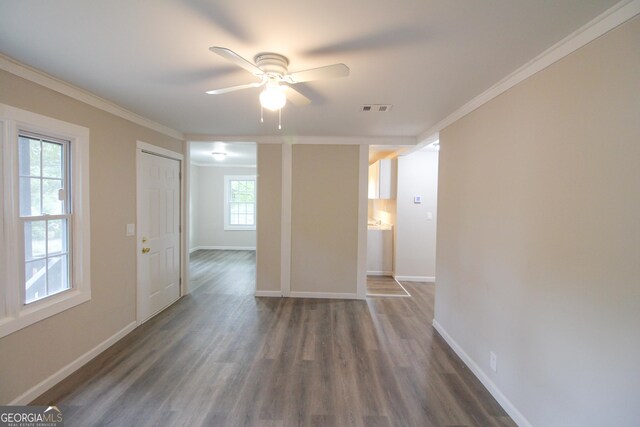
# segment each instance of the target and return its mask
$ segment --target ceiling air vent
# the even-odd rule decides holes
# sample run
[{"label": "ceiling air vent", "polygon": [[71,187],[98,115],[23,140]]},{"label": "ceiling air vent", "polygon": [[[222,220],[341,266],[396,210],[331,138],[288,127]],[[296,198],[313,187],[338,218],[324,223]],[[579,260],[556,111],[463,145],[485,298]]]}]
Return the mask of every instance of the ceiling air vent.
[{"label": "ceiling air vent", "polygon": [[365,105],[361,105],[360,107],[360,111],[365,112],[387,112],[391,110],[392,106],[391,104],[367,104]]}]

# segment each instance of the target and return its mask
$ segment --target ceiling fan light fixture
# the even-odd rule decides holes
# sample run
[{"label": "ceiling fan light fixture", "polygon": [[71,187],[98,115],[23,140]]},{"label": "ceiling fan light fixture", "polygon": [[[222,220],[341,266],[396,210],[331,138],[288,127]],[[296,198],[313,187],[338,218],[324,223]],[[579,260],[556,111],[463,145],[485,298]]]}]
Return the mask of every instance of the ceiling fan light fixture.
[{"label": "ceiling fan light fixture", "polygon": [[227,153],[221,152],[213,152],[211,153],[215,161],[222,161],[226,159]]},{"label": "ceiling fan light fixture", "polygon": [[276,83],[274,84],[267,84],[267,86],[261,93],[259,97],[260,102],[263,107],[269,110],[274,111],[279,110],[285,106],[286,102],[286,96],[281,86]]}]

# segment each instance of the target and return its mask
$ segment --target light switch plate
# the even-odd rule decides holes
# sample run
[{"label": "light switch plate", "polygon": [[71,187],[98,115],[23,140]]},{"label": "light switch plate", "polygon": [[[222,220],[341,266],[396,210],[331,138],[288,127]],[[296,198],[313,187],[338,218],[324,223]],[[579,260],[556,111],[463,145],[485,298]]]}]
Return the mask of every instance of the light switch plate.
[{"label": "light switch plate", "polygon": [[414,195],[414,204],[421,204],[422,202],[422,197],[420,195],[416,195],[415,197]]},{"label": "light switch plate", "polygon": [[135,234],[135,224],[127,224],[126,227],[126,236],[134,236]]}]

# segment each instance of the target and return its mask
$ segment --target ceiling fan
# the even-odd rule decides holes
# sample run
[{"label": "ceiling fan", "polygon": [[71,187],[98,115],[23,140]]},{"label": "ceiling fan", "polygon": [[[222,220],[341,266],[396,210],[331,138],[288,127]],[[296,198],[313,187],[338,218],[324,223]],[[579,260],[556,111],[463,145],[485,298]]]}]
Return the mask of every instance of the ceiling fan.
[{"label": "ceiling fan", "polygon": [[350,71],[348,67],[342,63],[289,73],[288,69],[289,61],[285,56],[275,53],[261,53],[256,55],[253,63],[245,59],[235,52],[227,48],[214,46],[210,50],[253,74],[259,81],[246,84],[211,90],[205,93],[216,95],[240,90],[265,86],[259,97],[261,106],[273,111],[280,110],[286,103],[287,99],[297,106],[304,106],[311,102],[308,98],[290,86],[299,83],[325,79],[344,77],[348,76]]}]

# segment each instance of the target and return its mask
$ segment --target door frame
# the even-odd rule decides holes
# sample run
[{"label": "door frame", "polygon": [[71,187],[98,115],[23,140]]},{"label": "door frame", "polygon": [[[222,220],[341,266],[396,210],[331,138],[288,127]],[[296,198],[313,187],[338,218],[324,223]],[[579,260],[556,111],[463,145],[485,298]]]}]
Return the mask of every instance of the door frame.
[{"label": "door frame", "polygon": [[141,312],[140,308],[141,296],[141,264],[142,236],[140,232],[141,216],[141,202],[140,197],[141,191],[140,187],[141,181],[141,159],[143,153],[154,155],[167,158],[178,161],[180,165],[180,226],[179,230],[180,252],[180,298],[188,293],[187,266],[188,253],[185,257],[186,242],[184,230],[186,230],[185,200],[185,163],[183,154],[169,150],[138,140],[136,143],[136,231],[135,235],[136,241],[136,321],[138,325],[144,323],[145,319],[141,319]]}]

